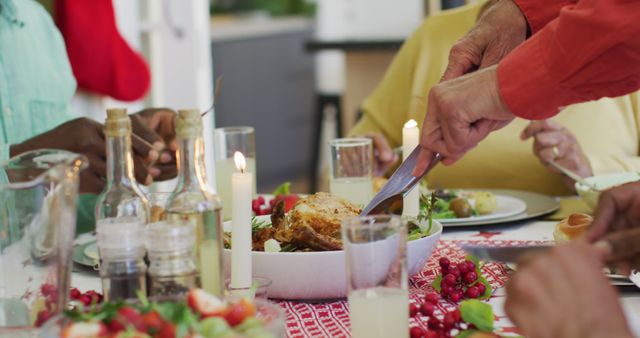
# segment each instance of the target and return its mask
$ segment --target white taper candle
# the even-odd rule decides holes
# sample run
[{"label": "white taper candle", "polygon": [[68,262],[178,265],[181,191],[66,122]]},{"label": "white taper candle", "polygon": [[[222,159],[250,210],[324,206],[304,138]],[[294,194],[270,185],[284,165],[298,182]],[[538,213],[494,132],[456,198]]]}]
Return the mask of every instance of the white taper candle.
[{"label": "white taper candle", "polygon": [[[403,159],[404,161],[419,144],[419,139],[420,133],[417,122],[412,119],[405,123],[402,133],[402,145]],[[403,203],[403,215],[412,217],[416,217],[419,212],[419,185],[416,185],[413,190],[408,193],[404,198]]]},{"label": "white taper candle", "polygon": [[232,182],[232,227],[231,250],[231,288],[250,288],[252,281],[252,257],[251,253],[252,249],[251,204],[253,180],[252,174],[245,171],[246,167],[246,161],[242,153],[236,151],[234,158],[239,172],[233,173],[231,178]]}]

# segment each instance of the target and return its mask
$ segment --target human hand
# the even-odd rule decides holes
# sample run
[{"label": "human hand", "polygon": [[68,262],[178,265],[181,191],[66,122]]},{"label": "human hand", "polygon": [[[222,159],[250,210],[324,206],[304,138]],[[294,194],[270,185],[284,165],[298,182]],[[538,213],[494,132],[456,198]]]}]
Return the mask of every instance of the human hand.
[{"label": "human hand", "polygon": [[607,259],[616,269],[620,274],[628,274],[631,269],[640,269],[640,183],[635,182],[624,184],[601,193],[590,230],[587,234],[587,239],[597,244],[608,255]]},{"label": "human hand", "polygon": [[389,143],[386,137],[381,133],[371,133],[364,136],[372,140],[374,156],[374,165],[373,176],[378,177],[384,176],[387,171],[399,160],[399,155],[394,152]]},{"label": "human hand", "polygon": [[141,138],[153,146],[154,149],[160,154],[157,161],[147,163],[149,166],[149,172],[155,180],[160,181],[170,179],[176,176],[177,172],[176,159],[175,154],[177,147],[175,131],[175,120],[176,112],[167,108],[150,108],[131,115],[130,116],[132,124],[133,138]]},{"label": "human hand", "polygon": [[500,96],[497,83],[496,65],[452,80],[440,83],[430,90],[426,117],[422,127],[420,144],[422,148],[414,174],[418,176],[426,170],[433,153],[438,152],[443,156],[443,163],[449,165],[455,162],[475,146],[491,132],[505,126],[514,119],[514,115],[506,108]]},{"label": "human hand", "polygon": [[549,171],[562,176],[565,184],[569,189],[574,190],[574,182],[571,178],[564,176],[556,167],[549,165],[550,161],[554,161],[559,164],[573,171],[582,177],[589,177],[593,175],[591,166],[574,135],[567,129],[554,121],[549,120],[533,121],[525,128],[521,134],[521,139],[524,140],[534,137],[533,152],[546,167]]},{"label": "human hand", "polygon": [[506,287],[507,293],[505,304],[505,311],[513,323],[520,329],[520,333],[527,337],[563,337],[570,338],[609,337],[631,337],[616,291],[604,276],[602,262],[603,254],[584,240],[577,240],[565,245],[560,245],[519,265],[518,270],[510,279]]},{"label": "human hand", "polygon": [[[33,137],[21,143],[12,145],[10,149],[11,157],[32,150],[47,148],[65,150],[84,155],[89,161],[89,167],[80,174],[80,192],[99,194],[103,189],[105,184],[106,170],[106,157],[105,138],[102,124],[87,118],[78,118],[62,124],[54,129]],[[143,142],[137,139],[132,139],[134,174],[138,181],[147,185],[154,182],[144,163],[155,161],[158,157],[158,152]]]},{"label": "human hand", "polygon": [[449,56],[449,62],[442,79],[444,81],[456,78],[470,72],[497,64],[503,58],[526,39],[528,26],[524,16],[516,4],[511,0],[498,0],[487,9],[478,20],[472,29],[452,47]]}]

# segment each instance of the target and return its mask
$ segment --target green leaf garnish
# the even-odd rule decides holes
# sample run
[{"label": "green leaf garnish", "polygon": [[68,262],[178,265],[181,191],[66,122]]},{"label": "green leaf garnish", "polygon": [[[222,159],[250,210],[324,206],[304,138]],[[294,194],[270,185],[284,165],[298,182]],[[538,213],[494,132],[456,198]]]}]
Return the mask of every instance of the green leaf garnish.
[{"label": "green leaf garnish", "polygon": [[442,291],[441,290],[441,283],[443,278],[442,274],[439,274],[434,280],[432,284],[432,287],[438,292]]},{"label": "green leaf garnish", "polygon": [[463,331],[462,331],[455,336],[457,338],[466,338],[471,336],[474,334],[480,332],[477,330],[468,329]]},{"label": "green leaf garnish", "polygon": [[285,196],[290,194],[290,189],[291,183],[289,182],[285,182],[279,186],[273,191],[273,195],[276,196],[281,195]]},{"label": "green leaf garnish", "polygon": [[468,323],[475,325],[477,329],[486,332],[493,332],[494,316],[492,308],[490,304],[475,299],[462,301],[460,304],[460,310],[462,318]]},{"label": "green leaf garnish", "polygon": [[266,221],[259,221],[254,215],[251,220],[252,228],[252,232],[254,233],[262,229],[269,227],[273,226],[272,225],[270,222]]}]

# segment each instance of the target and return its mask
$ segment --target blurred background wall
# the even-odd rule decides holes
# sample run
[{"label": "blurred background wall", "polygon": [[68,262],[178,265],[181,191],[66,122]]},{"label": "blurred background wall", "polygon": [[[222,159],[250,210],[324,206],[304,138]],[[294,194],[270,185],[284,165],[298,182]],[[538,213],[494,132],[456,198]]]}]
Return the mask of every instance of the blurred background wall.
[{"label": "blurred background wall", "polygon": [[[221,93],[213,114],[209,114],[205,123],[205,135],[208,145],[212,143],[212,132],[215,127],[246,125],[256,127],[258,190],[266,193],[284,181],[292,181],[294,192],[308,192],[318,187],[318,174],[326,164],[326,142],[345,133],[357,119],[359,105],[377,83],[402,42],[427,15],[464,4],[463,0],[146,0],[113,0],[119,31],[130,45],[144,55],[152,72],[151,88],[144,99],[132,102],[119,102],[107,97],[79,91],[74,103],[76,110],[102,122],[106,106],[125,105],[133,111],[152,106],[167,106],[175,109],[190,107],[205,109],[213,102],[214,79],[222,75]],[[213,153],[207,153],[207,160],[210,182],[214,177]],[[53,0],[40,0],[49,8]]]}]

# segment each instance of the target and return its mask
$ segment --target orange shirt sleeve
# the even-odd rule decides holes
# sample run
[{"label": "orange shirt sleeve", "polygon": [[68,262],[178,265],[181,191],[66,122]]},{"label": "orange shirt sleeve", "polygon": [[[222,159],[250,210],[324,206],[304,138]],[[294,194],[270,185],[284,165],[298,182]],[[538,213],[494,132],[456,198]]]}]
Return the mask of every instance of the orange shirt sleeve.
[{"label": "orange shirt sleeve", "polygon": [[615,97],[640,89],[640,0],[580,0],[574,5],[567,5],[561,9],[559,15],[524,43],[513,51],[499,63],[497,71],[498,81],[501,97],[509,109],[518,116],[529,119],[543,119],[556,115],[561,107],[574,103],[587,101],[605,97]]},{"label": "orange shirt sleeve", "polygon": [[559,15],[561,8],[568,5],[577,3],[579,0],[514,0],[514,2],[525,16],[532,34],[536,33]]}]

